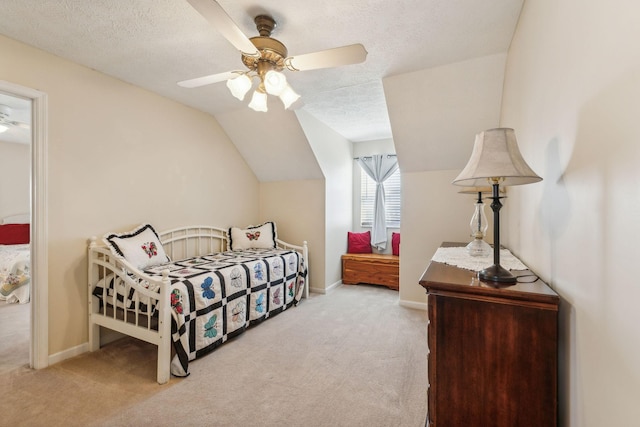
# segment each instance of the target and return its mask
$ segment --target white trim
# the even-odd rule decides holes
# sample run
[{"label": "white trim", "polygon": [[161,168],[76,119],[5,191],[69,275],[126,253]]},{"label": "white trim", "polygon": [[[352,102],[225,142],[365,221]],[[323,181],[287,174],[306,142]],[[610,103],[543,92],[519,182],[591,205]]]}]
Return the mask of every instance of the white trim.
[{"label": "white trim", "polygon": [[30,366],[36,369],[40,369],[49,366],[48,345],[48,274],[47,183],[47,166],[48,162],[47,147],[47,95],[42,92],[5,81],[0,80],[0,90],[14,96],[31,99],[32,103],[31,177],[31,275],[32,279],[31,300]]},{"label": "white trim", "polygon": [[311,292],[321,294],[327,294],[332,291],[339,286],[342,286],[342,281],[340,280],[324,288],[317,288],[311,287],[310,290]]},{"label": "white trim", "polygon": [[427,311],[428,308],[427,303],[420,303],[413,301],[403,300],[399,300],[399,305],[402,306],[413,309]]},{"label": "white trim", "polygon": [[89,346],[88,342],[87,342],[80,345],[64,350],[61,352],[53,354],[48,357],[48,363],[51,365],[61,362],[65,360],[85,353],[89,351]]},{"label": "white trim", "polygon": [[325,289],[325,293],[328,293],[334,291],[338,286],[342,286],[343,285],[342,280],[340,280],[330,285]]}]

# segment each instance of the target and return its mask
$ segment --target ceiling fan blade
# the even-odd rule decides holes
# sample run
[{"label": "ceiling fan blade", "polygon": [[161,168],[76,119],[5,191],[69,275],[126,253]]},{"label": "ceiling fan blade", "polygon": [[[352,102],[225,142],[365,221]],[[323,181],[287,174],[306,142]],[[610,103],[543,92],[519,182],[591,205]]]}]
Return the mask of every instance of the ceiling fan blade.
[{"label": "ceiling fan blade", "polygon": [[187,0],[191,5],[195,9],[234,46],[245,55],[259,57],[260,53],[247,36],[243,34],[239,27],[233,21],[216,0]]},{"label": "ceiling fan blade", "polygon": [[293,71],[302,71],[342,66],[360,63],[365,61],[367,55],[367,51],[361,43],[326,50],[290,57],[285,60],[285,64],[287,68]]},{"label": "ceiling fan blade", "polygon": [[225,81],[238,76],[243,73],[239,71],[230,71],[228,72],[220,73],[187,80],[181,81],[177,83],[179,86],[187,88],[194,88]]}]

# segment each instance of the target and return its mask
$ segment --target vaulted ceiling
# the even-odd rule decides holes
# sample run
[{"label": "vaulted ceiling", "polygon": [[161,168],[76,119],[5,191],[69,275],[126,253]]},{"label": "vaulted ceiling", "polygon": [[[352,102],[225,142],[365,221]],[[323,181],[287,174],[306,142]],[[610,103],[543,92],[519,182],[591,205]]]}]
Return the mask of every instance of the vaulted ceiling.
[{"label": "vaulted ceiling", "polygon": [[[302,97],[292,108],[302,108],[351,142],[392,138],[382,81],[386,77],[507,51],[524,0],[349,0],[303,1],[299,0],[217,0],[246,36],[258,35],[252,18],[260,14],[270,14],[278,24],[272,35],[286,45],[291,56],[356,43],[362,43],[369,53],[364,63],[328,69],[286,73],[290,84]],[[177,81],[243,68],[238,51],[185,0],[3,0],[0,18],[0,32],[9,37],[220,117],[247,107],[248,100],[240,101],[232,97],[223,82],[192,89],[178,87]],[[282,103],[270,96],[269,109],[282,110]],[[250,112],[257,115],[270,114]]]}]

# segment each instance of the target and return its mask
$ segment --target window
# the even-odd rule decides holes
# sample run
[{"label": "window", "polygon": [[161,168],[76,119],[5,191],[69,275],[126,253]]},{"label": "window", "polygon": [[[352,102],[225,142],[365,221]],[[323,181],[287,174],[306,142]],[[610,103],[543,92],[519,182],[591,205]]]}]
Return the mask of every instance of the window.
[{"label": "window", "polygon": [[[385,191],[385,204],[386,226],[392,228],[400,228],[401,192],[401,177],[400,170],[398,169],[383,183]],[[373,223],[373,214],[375,199],[376,183],[363,171],[361,171],[361,226],[366,227],[371,227]]]}]

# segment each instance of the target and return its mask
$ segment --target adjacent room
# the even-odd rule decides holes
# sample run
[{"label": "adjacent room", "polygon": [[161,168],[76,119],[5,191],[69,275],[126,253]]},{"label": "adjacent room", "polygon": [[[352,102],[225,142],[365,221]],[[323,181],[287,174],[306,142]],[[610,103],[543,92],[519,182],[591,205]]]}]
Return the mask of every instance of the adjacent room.
[{"label": "adjacent room", "polygon": [[0,337],[3,344],[0,353],[0,371],[6,372],[18,366],[29,364],[30,320],[30,199],[31,190],[30,186],[31,166],[30,156],[31,136],[30,130],[31,116],[31,101],[22,98],[0,94],[0,173],[2,177],[0,181]]},{"label": "adjacent room", "polygon": [[[640,128],[636,125],[640,95],[639,4],[627,1],[570,0],[408,1],[181,0],[85,1],[7,0],[0,15],[0,256],[2,260],[0,302],[0,390],[3,419],[14,425],[138,425],[144,423],[202,425],[416,426],[445,425],[469,408],[491,406],[492,392],[455,403],[458,409],[438,412],[434,404],[454,377],[478,391],[509,370],[509,384],[524,384],[504,399],[495,419],[516,419],[520,409],[534,403],[528,380],[536,368],[504,347],[504,359],[475,353],[483,343],[453,335],[460,324],[480,334],[531,336],[520,354],[545,359],[550,370],[537,377],[549,393],[544,410],[559,427],[634,426],[640,418],[639,311],[633,307],[640,294],[631,268],[640,210]],[[484,252],[488,266],[462,268],[470,297],[452,298],[452,290],[429,274],[430,266],[443,264],[441,248],[497,243],[497,251]],[[471,168],[494,134],[518,149],[529,175],[481,175]],[[451,310],[446,299],[495,303],[497,293],[519,301],[501,306],[524,305],[530,323],[518,329],[491,311]],[[529,274],[542,297],[525,301],[517,285],[483,270],[492,263]],[[473,358],[478,370],[437,354]],[[553,349],[541,354],[550,336]],[[442,352],[455,341],[455,353]]]}]

